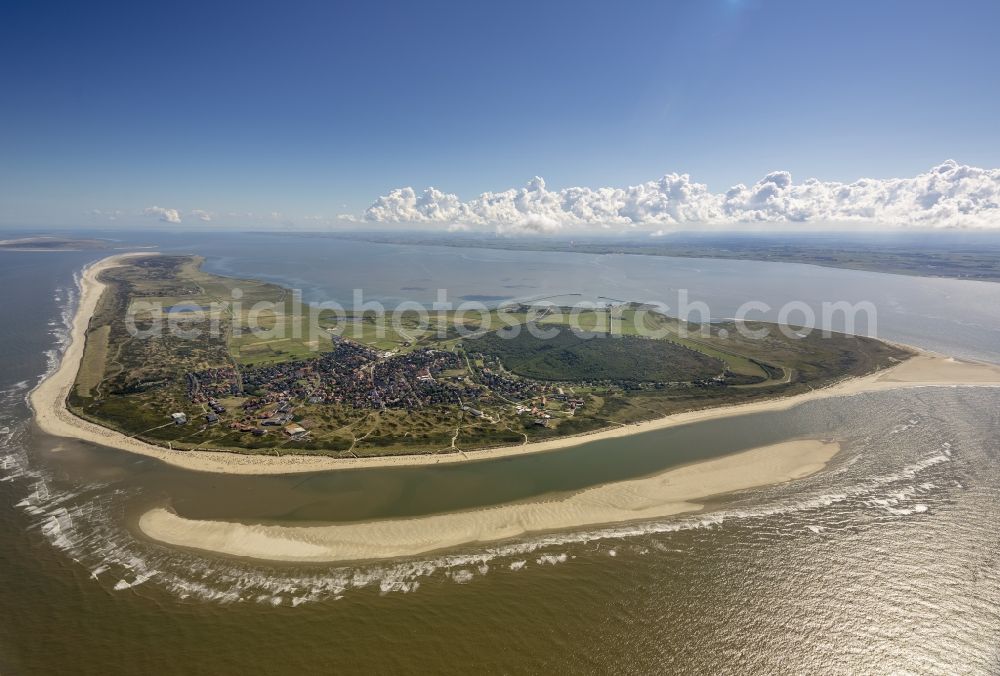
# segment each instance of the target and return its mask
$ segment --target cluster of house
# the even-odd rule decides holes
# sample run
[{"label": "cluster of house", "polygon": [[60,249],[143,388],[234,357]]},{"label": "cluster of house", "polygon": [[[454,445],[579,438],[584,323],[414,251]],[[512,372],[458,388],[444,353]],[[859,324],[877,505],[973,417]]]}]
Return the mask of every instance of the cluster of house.
[{"label": "cluster of house", "polygon": [[[586,403],[584,399],[577,396],[568,395],[562,387],[556,387],[556,392],[548,397],[556,401],[562,402],[570,412],[575,412],[578,408],[583,407]],[[543,406],[546,401],[543,397]]]},{"label": "cluster of house", "polygon": [[[419,349],[405,354],[386,353],[343,338],[334,342],[333,349],[314,358],[240,368],[229,367],[213,368],[187,374],[187,391],[189,399],[206,407],[205,424],[217,424],[226,410],[218,399],[233,396],[242,397],[240,416],[226,422],[230,429],[262,436],[270,430],[281,430],[291,438],[300,438],[309,434],[308,425],[298,421],[293,408],[307,404],[337,404],[359,409],[393,409],[413,410],[436,405],[457,406],[474,417],[493,420],[478,408],[479,403],[531,402],[516,406],[517,414],[531,416],[532,424],[548,427],[551,416],[545,409],[550,400],[563,402],[561,409],[572,415],[585,401],[569,394],[556,384],[519,378],[508,373],[498,363],[478,369],[474,380],[445,372],[462,370],[464,359],[452,351]],[[188,416],[175,412],[174,422],[185,425]]]},{"label": "cluster of house", "polygon": [[385,353],[342,339],[328,352],[315,359],[270,367],[263,373],[251,372],[243,375],[246,388],[255,387],[262,393],[277,393],[307,400],[311,403],[339,404],[362,409],[376,409],[395,408],[413,410],[428,406],[454,404],[465,393],[468,385],[458,385],[438,378],[441,371],[461,367],[458,356],[452,352],[427,349],[418,350],[405,354]]},{"label": "cluster of house", "polygon": [[197,403],[205,403],[212,399],[216,399],[222,397],[237,396],[241,393],[240,378],[235,367],[210,368],[200,372],[190,372],[186,375],[187,387],[187,395],[190,400]]},{"label": "cluster of house", "polygon": [[[214,424],[219,422],[220,416],[226,412],[225,407],[220,404],[215,398],[199,396],[195,401],[206,404],[209,410],[204,415],[205,424]],[[176,412],[171,414],[172,421],[178,425],[185,425],[188,421],[188,417],[186,413],[180,412]]]},{"label": "cluster of house", "polygon": [[549,396],[544,395],[538,398],[531,400],[530,405],[524,404],[515,406],[515,412],[519,415],[531,416],[533,425],[544,427],[548,427],[552,416],[546,409],[550,399],[562,402],[564,409],[570,416],[574,415],[577,409],[584,406],[585,402],[582,398],[566,395],[562,388],[556,387],[556,393]]},{"label": "cluster of house", "polygon": [[[308,435],[308,430],[300,424],[293,422],[292,404],[288,401],[281,401],[276,409],[258,412],[254,415],[254,405],[248,410],[244,410],[244,414],[239,420],[232,420],[227,423],[227,427],[233,430],[251,433],[255,436],[263,436],[267,434],[267,427],[280,427],[289,437],[300,438]],[[226,409],[214,399],[209,399],[207,405],[212,411],[204,414],[205,425],[213,425],[220,422],[220,416],[225,413]],[[182,412],[171,413],[172,421],[178,425],[188,424],[188,416]]]},{"label": "cluster of house", "polygon": [[517,405],[515,409],[518,415],[527,415],[532,417],[531,423],[537,426],[548,427],[552,415],[539,408],[533,402],[531,406],[521,405]]},{"label": "cluster of house", "polygon": [[294,414],[292,402],[286,399],[279,400],[276,407],[267,406],[272,402],[259,399],[245,401],[243,405],[244,416],[241,420],[230,425],[234,429],[251,432],[256,436],[264,436],[267,432],[267,428],[282,428],[290,436],[300,436],[305,434],[306,430],[300,425],[293,423]]},{"label": "cluster of house", "polygon": [[478,377],[480,382],[502,397],[515,400],[526,400],[541,395],[550,390],[551,386],[541,382],[512,377],[498,369],[485,366],[479,370]]},{"label": "cluster of house", "polygon": [[[463,378],[442,378],[442,371],[461,368],[463,363],[458,355],[449,351],[423,349],[404,354],[385,353],[346,339],[335,341],[332,350],[314,358],[237,369],[231,367],[213,368],[187,374],[187,393],[190,401],[209,407],[204,419],[207,424],[217,424],[225,410],[217,398],[232,396],[245,397],[241,403],[242,417],[227,423],[231,429],[263,436],[269,429],[280,428],[293,439],[307,435],[309,430],[294,421],[293,402],[313,404],[340,404],[356,408],[413,410],[434,405],[461,405],[462,400],[477,400],[489,391]],[[174,414],[175,423],[186,424],[186,414]]]}]

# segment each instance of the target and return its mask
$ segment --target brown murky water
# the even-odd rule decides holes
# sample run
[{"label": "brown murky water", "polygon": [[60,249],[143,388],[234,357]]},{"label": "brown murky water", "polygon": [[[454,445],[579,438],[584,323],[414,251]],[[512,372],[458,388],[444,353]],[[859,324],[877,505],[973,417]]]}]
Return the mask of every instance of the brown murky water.
[{"label": "brown murky water", "polygon": [[[23,395],[45,367],[44,355],[82,254],[53,254],[43,269],[0,267],[7,283],[25,285],[11,300],[25,321],[0,330],[0,520],[0,668],[3,674],[101,673],[433,673],[573,671],[583,673],[997,673],[1000,669],[1000,470],[1000,390],[933,388],[818,402],[784,412],[671,430],[549,454],[467,465],[289,477],[225,477],[186,473],[143,458],[46,437],[31,430]],[[837,436],[846,448],[825,472],[798,483],[735,495],[694,516],[569,533],[553,533],[411,559],[349,566],[281,566],[226,559],[161,547],[137,537],[129,525],[144,506],[169,502],[186,517],[284,521],[351,520],[472,508],[644,474],[678,463],[801,435]]]}]

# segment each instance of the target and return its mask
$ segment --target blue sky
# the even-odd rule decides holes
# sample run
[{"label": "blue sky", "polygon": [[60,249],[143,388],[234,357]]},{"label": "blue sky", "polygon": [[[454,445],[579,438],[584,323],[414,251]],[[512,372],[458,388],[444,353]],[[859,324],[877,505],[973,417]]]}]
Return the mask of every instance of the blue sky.
[{"label": "blue sky", "polygon": [[602,3],[570,2],[37,3],[5,2],[0,15],[0,223],[8,225],[91,225],[116,211],[122,224],[141,222],[147,206],[207,211],[221,224],[229,212],[302,222],[306,217],[358,213],[393,188],[436,186],[465,200],[484,192],[522,186],[534,175],[544,176],[549,188],[627,186],[679,171],[721,193],[737,182],[752,184],[773,169],[828,181],[914,176],[950,158],[979,167],[1000,167],[999,2],[838,2],[722,0]]}]

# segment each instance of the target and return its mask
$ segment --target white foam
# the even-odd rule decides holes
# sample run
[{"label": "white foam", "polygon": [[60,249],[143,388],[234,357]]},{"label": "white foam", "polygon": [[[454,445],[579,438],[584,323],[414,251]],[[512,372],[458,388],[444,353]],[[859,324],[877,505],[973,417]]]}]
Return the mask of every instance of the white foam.
[{"label": "white foam", "polygon": [[451,572],[451,577],[454,582],[461,584],[465,584],[469,582],[473,579],[474,575],[469,569],[461,569],[452,573]]},{"label": "white foam", "polygon": [[[505,566],[512,571],[523,571],[531,554],[539,565],[558,565],[572,557],[551,550],[571,544],[718,527],[729,520],[750,519],[822,509],[859,497],[860,503],[899,517],[930,511],[926,502],[911,503],[935,487],[931,481],[913,482],[926,469],[952,460],[952,443],[944,442],[938,450],[896,471],[812,495],[799,493],[761,507],[732,509],[680,519],[626,524],[586,532],[554,533],[471,551],[377,565],[325,568],[285,575],[268,568],[204,557],[186,552],[157,550],[133,539],[118,521],[121,502],[131,497],[122,491],[98,496],[91,485],[89,494],[50,489],[49,477],[31,468],[23,451],[1,456],[0,463],[6,481],[15,475],[34,479],[30,492],[17,506],[35,519],[35,526],[48,540],[107,584],[117,579],[113,589],[121,592],[150,581],[179,597],[225,604],[254,601],[268,605],[297,607],[304,604],[341,599],[348,590],[375,586],[382,593],[411,593],[421,588],[420,579],[442,574],[458,584],[468,584],[478,574],[487,575],[491,569]],[[860,452],[841,466],[853,466],[863,457]],[[11,388],[19,394],[29,387],[24,381]],[[814,534],[824,532],[823,526],[806,525]],[[616,556],[617,548],[607,549],[608,556]],[[21,435],[23,426],[17,425],[14,432]],[[651,551],[643,546],[640,555]]]}]

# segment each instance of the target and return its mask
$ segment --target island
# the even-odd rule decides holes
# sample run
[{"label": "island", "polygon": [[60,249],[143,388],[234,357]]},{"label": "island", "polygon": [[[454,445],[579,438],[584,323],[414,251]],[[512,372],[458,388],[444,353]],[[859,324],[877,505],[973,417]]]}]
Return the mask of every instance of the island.
[{"label": "island", "polygon": [[[85,330],[85,348],[65,399],[71,414],[120,436],[174,454],[222,451],[266,458],[319,456],[345,460],[386,457],[473,457],[485,449],[535,446],[694,413],[814,392],[838,382],[882,371],[914,355],[910,349],[861,336],[780,331],[774,325],[748,324],[750,330],[770,329],[765,339],[745,337],[732,322],[690,326],[640,303],[616,302],[577,313],[571,329],[564,308],[513,303],[489,309],[489,316],[452,311],[433,314],[422,328],[414,311],[401,312],[395,324],[369,311],[296,313],[289,310],[294,293],[271,283],[207,274],[198,257],[136,254],[102,266],[93,281],[99,286]],[[157,325],[162,328],[151,335],[135,336]],[[261,302],[274,309],[259,313]]]},{"label": "island", "polygon": [[[754,324],[751,329],[772,328],[768,339],[744,338],[731,322],[691,327],[641,304],[615,301],[577,316],[572,330],[560,308],[506,303],[479,315],[445,311],[426,327],[404,311],[387,332],[374,312],[256,312],[260,305],[280,308],[297,294],[274,284],[205,274],[197,257],[145,253],[113,255],[84,268],[69,342],[57,367],[30,393],[29,401],[40,431],[147,456],[190,470],[244,474],[277,474],[491,460],[758,412],[786,410],[806,402],[902,388],[934,386],[1000,387],[1000,366],[963,360],[873,339]],[[409,556],[474,542],[490,542],[538,532],[665,517],[704,509],[708,498],[808,477],[827,468],[841,449],[841,438],[827,436],[787,440],[561,495],[461,512],[367,522],[301,526],[190,519],[164,504],[145,510],[136,523],[146,538],[231,556],[284,561],[329,562]],[[273,335],[244,331],[255,323],[274,330]],[[172,324],[170,332],[150,331],[162,320]],[[613,463],[614,444],[604,444]]]},{"label": "island", "polygon": [[39,252],[50,251],[66,251],[97,250],[111,248],[112,244],[109,240],[90,238],[75,238],[44,235],[0,240],[0,250],[31,251]]},{"label": "island", "polygon": [[[196,308],[226,299],[239,287],[243,301],[285,299],[291,292],[269,283],[210,275],[200,270],[200,259],[138,252],[111,256],[86,267],[79,277],[80,295],[67,346],[58,365],[29,395],[36,425],[43,432],[146,455],[196,471],[259,474],[305,472],[375,466],[450,463],[553,450],[587,442],[762,411],[784,410],[808,401],[899,388],[934,386],[995,386],[1000,384],[1000,367],[931,353],[917,348],[846,335],[774,334],[770,340],[749,340],[722,332],[726,324],[712,325],[710,335],[679,336],[677,321],[628,303],[593,312],[592,321],[641,312],[668,332],[660,344],[644,346],[686,356],[679,364],[693,380],[665,381],[653,370],[649,379],[633,368],[632,377],[594,381],[585,372],[569,380],[544,380],[537,369],[561,368],[566,359],[511,358],[496,349],[487,333],[415,338],[405,328],[380,336],[364,313],[343,318],[343,328],[326,316],[327,335],[313,342],[299,335],[273,340],[235,331],[249,316],[209,315],[220,331],[200,341],[166,334],[158,338],[132,340],[123,321],[134,302],[152,302],[182,327],[206,320]],[[430,391],[418,405],[385,390],[362,405],[320,375],[336,350],[356,352],[360,373],[377,379],[390,368],[417,394]],[[520,313],[540,325],[556,317],[507,307],[515,323]],[[289,317],[273,314],[258,321],[274,327],[289,323]],[[604,367],[618,369],[612,348],[604,348]],[[726,366],[723,372],[699,371],[714,360]],[[360,339],[339,340],[346,328]],[[317,377],[328,392],[313,393]],[[444,320],[450,324],[468,319],[452,315]],[[429,393],[458,397],[436,401]],[[588,346],[579,358],[594,359]]]}]

